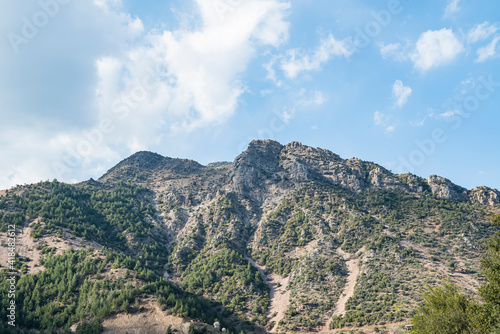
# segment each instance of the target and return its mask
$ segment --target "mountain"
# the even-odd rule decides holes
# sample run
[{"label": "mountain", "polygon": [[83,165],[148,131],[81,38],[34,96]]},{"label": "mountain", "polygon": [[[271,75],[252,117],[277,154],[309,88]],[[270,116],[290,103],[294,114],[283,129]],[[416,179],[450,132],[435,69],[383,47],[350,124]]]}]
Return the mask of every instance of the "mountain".
[{"label": "mountain", "polygon": [[[125,326],[142,326],[142,333],[164,333],[168,323],[180,331],[187,331],[190,323],[199,333],[209,329],[216,320],[231,331],[260,332],[318,332],[340,327],[395,324],[407,320],[419,300],[422,287],[441,283],[446,277],[470,294],[480,285],[479,263],[485,242],[495,230],[488,217],[500,209],[500,192],[484,186],[468,190],[436,175],[424,179],[411,174],[395,174],[377,164],[354,158],[346,160],[330,151],[293,142],[285,145],[269,140],[256,140],[231,163],[216,163],[204,166],[192,160],[168,158],[151,152],[139,152],[122,161],[100,178],[73,185],[51,182],[13,188],[0,195],[0,226],[4,245],[10,225],[16,223],[18,229],[17,250],[20,256],[14,265],[20,272],[18,286],[25,291],[38,287],[40,297],[53,301],[49,306],[35,303],[28,292],[18,302],[19,320],[23,328],[53,329],[46,318],[59,319],[55,329],[98,319],[110,333],[125,333]],[[62,281],[61,274],[75,266],[79,268]],[[0,253],[1,264],[8,263],[6,247]],[[160,319],[155,326],[140,317],[141,313],[148,319]],[[49,283],[47,288],[37,285],[37,281]],[[4,295],[2,304],[8,306],[8,301]]]}]

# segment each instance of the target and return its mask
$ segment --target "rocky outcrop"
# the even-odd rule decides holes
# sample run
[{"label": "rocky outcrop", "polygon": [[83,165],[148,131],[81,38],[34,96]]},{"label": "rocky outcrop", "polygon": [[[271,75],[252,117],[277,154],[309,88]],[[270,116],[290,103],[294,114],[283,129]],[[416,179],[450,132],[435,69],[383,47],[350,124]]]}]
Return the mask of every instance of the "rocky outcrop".
[{"label": "rocky outcrop", "polygon": [[281,153],[280,160],[281,165],[287,173],[287,177],[291,180],[297,182],[309,181],[315,179],[322,179],[325,175],[325,171],[328,171],[331,165],[337,164],[341,161],[343,161],[339,156],[330,151],[318,148],[314,148],[295,141],[288,144],[284,147]]},{"label": "rocky outcrop", "polygon": [[262,199],[264,189],[266,185],[266,180],[269,180],[276,173],[282,170],[279,163],[280,154],[283,146],[276,141],[268,140],[254,140],[249,145],[247,149],[237,157],[233,163],[233,167],[230,173],[230,190],[240,193],[244,193],[257,196]]},{"label": "rocky outcrop", "polygon": [[272,140],[253,140],[249,145],[247,149],[238,156],[233,163],[235,170],[241,170],[247,168],[251,168],[259,171],[265,174],[268,174],[276,172],[280,170],[279,161],[281,151],[284,145]]},{"label": "rocky outcrop", "polygon": [[432,175],[428,178],[427,182],[433,194],[435,194],[437,198],[442,199],[450,200],[467,201],[469,198],[467,189],[456,185],[449,180],[445,178],[436,175]]},{"label": "rocky outcrop", "polygon": [[391,190],[400,190],[404,191],[408,190],[408,187],[402,183],[403,182],[395,177],[395,176],[385,169],[378,166],[374,168],[369,172],[369,179],[371,186],[384,189]]},{"label": "rocky outcrop", "polygon": [[484,186],[480,186],[471,190],[469,196],[472,203],[480,203],[478,204],[493,206],[500,205],[500,193],[498,190],[489,188]]}]

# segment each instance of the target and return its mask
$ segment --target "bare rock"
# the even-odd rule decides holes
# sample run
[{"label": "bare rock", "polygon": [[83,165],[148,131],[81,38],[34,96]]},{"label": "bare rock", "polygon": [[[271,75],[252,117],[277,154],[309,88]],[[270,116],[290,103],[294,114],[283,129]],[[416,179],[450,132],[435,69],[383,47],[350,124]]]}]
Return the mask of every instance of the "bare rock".
[{"label": "bare rock", "polygon": [[432,193],[436,195],[440,199],[454,200],[461,201],[468,201],[468,191],[464,188],[454,184],[448,179],[436,175],[432,175],[428,178],[427,182],[431,189]]},{"label": "bare rock", "polygon": [[484,186],[481,186],[476,188],[472,189],[469,196],[472,203],[479,203],[483,205],[487,205],[492,206],[500,205],[500,193],[498,190],[489,188]]}]

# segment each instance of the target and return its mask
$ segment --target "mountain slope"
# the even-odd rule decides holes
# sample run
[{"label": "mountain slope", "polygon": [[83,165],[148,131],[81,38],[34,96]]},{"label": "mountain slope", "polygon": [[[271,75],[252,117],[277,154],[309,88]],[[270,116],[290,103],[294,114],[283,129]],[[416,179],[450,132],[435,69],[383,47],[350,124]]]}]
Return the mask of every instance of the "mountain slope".
[{"label": "mountain slope", "polygon": [[[273,140],[252,141],[247,149],[232,162],[203,166],[191,160],[166,158],[154,153],[140,152],[122,161],[97,181],[92,180],[76,185],[45,183],[12,189],[0,198],[0,226],[3,232],[12,221],[30,230],[47,255],[47,239],[54,236],[67,241],[78,239],[82,248],[93,247],[97,253],[109,251],[123,258],[114,267],[133,271],[139,280],[178,287],[186,294],[215,304],[219,315],[205,315],[163,302],[162,295],[152,294],[168,312],[185,316],[198,314],[197,319],[208,323],[217,317],[229,326],[239,327],[247,331],[318,331],[326,327],[378,324],[408,319],[423,286],[436,284],[448,276],[466,291],[473,291],[480,281],[479,262],[484,242],[494,230],[487,217],[499,209],[500,192],[483,186],[469,191],[437,175],[424,179],[411,174],[397,175],[374,163],[353,159],[346,160],[327,150],[309,147],[297,142],[281,145]],[[128,307],[110,310],[105,316],[118,312],[134,312]],[[25,262],[25,272],[31,272],[35,264],[20,260],[19,267]],[[137,301],[148,297],[146,291]]]}]

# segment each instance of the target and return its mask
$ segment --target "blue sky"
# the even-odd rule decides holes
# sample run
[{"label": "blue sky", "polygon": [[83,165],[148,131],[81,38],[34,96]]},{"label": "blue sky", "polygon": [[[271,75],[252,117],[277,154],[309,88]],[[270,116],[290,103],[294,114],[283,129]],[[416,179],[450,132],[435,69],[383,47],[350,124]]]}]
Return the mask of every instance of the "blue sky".
[{"label": "blue sky", "polygon": [[345,158],[355,157],[376,162],[395,172],[412,172],[423,177],[436,173],[468,188],[484,185],[500,189],[498,142],[500,138],[500,4],[496,1],[458,0],[419,1],[401,0],[376,1],[234,0],[161,1],[145,0],[47,0],[23,2],[8,0],[0,2],[0,163],[0,189],[55,178],[70,183],[98,177],[122,159],[139,150],[151,150],[166,156],[188,158],[204,163],[234,159],[252,139],[271,138],[284,144],[296,140],[308,145],[329,149]]}]

